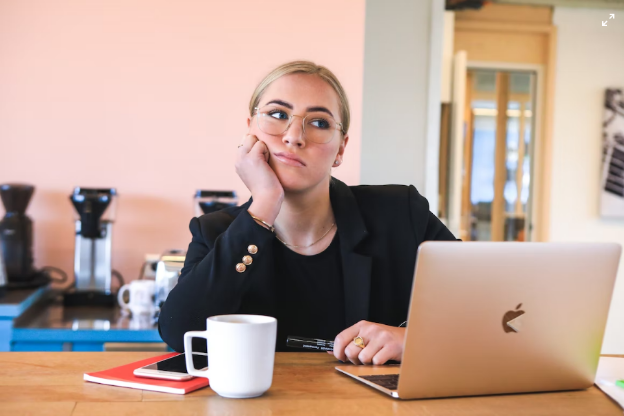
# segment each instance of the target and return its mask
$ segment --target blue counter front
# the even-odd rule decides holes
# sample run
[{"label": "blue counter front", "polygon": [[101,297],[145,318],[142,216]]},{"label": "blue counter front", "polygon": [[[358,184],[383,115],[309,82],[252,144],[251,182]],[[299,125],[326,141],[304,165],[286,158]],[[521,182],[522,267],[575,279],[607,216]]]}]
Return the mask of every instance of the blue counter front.
[{"label": "blue counter front", "polygon": [[41,299],[48,291],[47,286],[34,289],[12,290],[5,290],[0,297],[0,351],[11,351],[11,343],[14,321]]},{"label": "blue counter front", "polygon": [[[132,318],[122,313],[118,307],[109,308],[84,306],[80,307],[63,307],[61,294],[52,290],[40,289],[36,296],[23,300],[24,303],[30,300],[30,304],[18,305],[0,304],[0,313],[4,312],[0,324],[7,327],[0,327],[0,351],[105,351],[108,344],[150,343],[162,343],[156,326],[151,317]],[[10,311],[13,317],[8,316]]]}]

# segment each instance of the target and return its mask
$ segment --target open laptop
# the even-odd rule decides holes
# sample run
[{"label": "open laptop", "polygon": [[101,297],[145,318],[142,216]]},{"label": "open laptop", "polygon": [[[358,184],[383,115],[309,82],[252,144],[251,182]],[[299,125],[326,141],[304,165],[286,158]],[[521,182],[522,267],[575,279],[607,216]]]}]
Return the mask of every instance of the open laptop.
[{"label": "open laptop", "polygon": [[605,243],[502,243],[426,242],[419,247],[402,362],[400,366],[365,366],[341,365],[335,369],[396,398],[409,399],[582,389],[592,386],[594,380],[621,251],[620,245]]}]

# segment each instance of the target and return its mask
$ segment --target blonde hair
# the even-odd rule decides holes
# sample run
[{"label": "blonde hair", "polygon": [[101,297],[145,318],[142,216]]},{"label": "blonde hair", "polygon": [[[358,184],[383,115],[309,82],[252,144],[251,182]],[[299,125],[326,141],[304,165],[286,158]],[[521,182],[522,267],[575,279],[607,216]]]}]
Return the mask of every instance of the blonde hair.
[{"label": "blonde hair", "polygon": [[303,74],[316,75],[330,85],[338,95],[340,107],[340,114],[343,134],[347,134],[350,123],[350,111],[347,96],[341,84],[335,75],[327,68],[309,61],[292,61],[279,66],[273,70],[258,84],[250,100],[249,106],[250,116],[253,117],[256,109],[264,92],[274,81],[286,75],[295,74]]}]

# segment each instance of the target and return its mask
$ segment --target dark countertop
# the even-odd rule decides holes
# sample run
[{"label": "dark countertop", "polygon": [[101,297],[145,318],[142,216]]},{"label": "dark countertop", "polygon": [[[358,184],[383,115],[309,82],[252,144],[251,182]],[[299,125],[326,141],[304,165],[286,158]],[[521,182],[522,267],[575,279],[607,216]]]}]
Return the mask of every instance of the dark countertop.
[{"label": "dark countertop", "polygon": [[90,306],[70,307],[64,307],[62,301],[62,292],[55,290],[48,290],[36,303],[14,321],[13,330],[13,341],[60,342],[163,342],[160,338],[155,320],[150,317],[133,317],[126,315],[118,306],[112,307]]},{"label": "dark countertop", "polygon": [[14,328],[47,329],[66,329],[77,330],[81,329],[102,330],[120,329],[131,330],[156,330],[157,326],[154,320],[149,317],[132,317],[122,311],[118,304],[113,307],[91,306],[80,306],[64,307],[62,301],[62,295],[61,291],[50,290],[31,308],[15,321]]},{"label": "dark countertop", "polygon": [[42,286],[42,287],[31,289],[5,290],[2,296],[0,296],[0,317],[6,317],[13,318],[18,316],[39,300],[49,290],[48,286]]}]

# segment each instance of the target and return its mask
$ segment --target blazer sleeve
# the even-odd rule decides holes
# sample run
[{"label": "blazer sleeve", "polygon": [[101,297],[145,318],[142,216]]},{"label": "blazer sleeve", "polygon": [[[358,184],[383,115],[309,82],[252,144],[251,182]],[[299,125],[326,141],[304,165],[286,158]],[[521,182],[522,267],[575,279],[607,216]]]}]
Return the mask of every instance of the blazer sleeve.
[{"label": "blazer sleeve", "polygon": [[[163,340],[174,350],[180,352],[184,352],[183,337],[185,332],[193,330],[206,330],[206,317],[223,314],[242,313],[241,307],[243,303],[255,313],[268,312],[261,310],[270,304],[271,284],[267,280],[273,267],[272,243],[273,233],[256,223],[245,209],[231,223],[226,230],[214,239],[206,235],[214,232],[219,216],[214,216],[211,225],[208,218],[193,218],[189,226],[192,236],[192,240],[188,248],[184,265],[177,284],[169,294],[161,310],[159,317],[159,332]],[[253,261],[241,274],[235,269],[245,255],[251,256]],[[206,351],[206,342],[194,339],[194,350]],[[256,254],[248,253],[249,245],[255,245],[258,249]]]},{"label": "blazer sleeve", "polygon": [[429,209],[429,204],[426,198],[419,194],[414,186],[410,184],[409,188],[410,218],[418,245],[425,241],[432,240],[455,241],[458,239],[448,229]]}]

